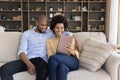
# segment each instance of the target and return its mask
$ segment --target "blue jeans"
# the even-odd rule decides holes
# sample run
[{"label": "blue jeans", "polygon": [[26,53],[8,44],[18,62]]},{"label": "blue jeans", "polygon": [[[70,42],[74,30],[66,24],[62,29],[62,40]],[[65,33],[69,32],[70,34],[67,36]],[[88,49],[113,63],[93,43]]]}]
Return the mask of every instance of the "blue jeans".
[{"label": "blue jeans", "polygon": [[67,75],[69,71],[77,70],[79,67],[79,62],[77,58],[73,56],[70,56],[59,53],[56,54],[51,56],[48,61],[49,67],[49,80],[67,80]]},{"label": "blue jeans", "polygon": [[[17,60],[9,62],[8,63],[4,65],[0,68],[0,72],[1,80],[13,80],[13,74],[24,71],[27,71],[27,67],[23,61],[21,60]],[[35,65],[36,71],[36,80],[46,80],[46,79],[48,72],[48,64],[43,60],[39,57],[37,58],[33,58],[29,60]]]}]

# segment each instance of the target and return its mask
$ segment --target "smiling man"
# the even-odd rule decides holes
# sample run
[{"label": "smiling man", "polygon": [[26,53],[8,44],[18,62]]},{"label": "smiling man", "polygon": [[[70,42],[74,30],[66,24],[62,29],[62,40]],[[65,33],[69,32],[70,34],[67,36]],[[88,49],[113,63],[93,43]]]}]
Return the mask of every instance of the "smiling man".
[{"label": "smiling man", "polygon": [[28,71],[29,74],[34,75],[36,74],[36,80],[46,80],[46,77],[48,73],[48,68],[47,70],[48,65],[47,64],[46,47],[46,40],[51,37],[55,35],[48,29],[47,30],[48,26],[48,20],[46,16],[45,15],[41,15],[39,16],[38,16],[36,21],[36,25],[33,29],[25,31],[22,36],[20,45],[18,53],[18,55],[20,58],[21,59],[9,62],[1,67],[0,70],[1,76],[1,80],[13,80],[13,74],[18,73],[16,72]]}]

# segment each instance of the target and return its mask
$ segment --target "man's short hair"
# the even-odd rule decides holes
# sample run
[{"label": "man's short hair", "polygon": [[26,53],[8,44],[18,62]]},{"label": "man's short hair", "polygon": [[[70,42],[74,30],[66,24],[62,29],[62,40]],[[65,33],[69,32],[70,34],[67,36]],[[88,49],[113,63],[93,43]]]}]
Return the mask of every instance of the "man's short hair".
[{"label": "man's short hair", "polygon": [[38,15],[36,20],[38,21],[47,20],[48,20],[47,16],[45,15]]}]

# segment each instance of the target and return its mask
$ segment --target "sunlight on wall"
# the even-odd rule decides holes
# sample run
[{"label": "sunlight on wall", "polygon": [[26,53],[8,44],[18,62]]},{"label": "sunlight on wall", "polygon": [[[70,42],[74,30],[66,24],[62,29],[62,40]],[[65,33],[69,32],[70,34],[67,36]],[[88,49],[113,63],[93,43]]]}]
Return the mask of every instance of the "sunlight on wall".
[{"label": "sunlight on wall", "polygon": [[119,0],[118,9],[119,10],[118,15],[118,39],[117,43],[120,44],[120,0]]},{"label": "sunlight on wall", "polygon": [[110,14],[109,27],[110,27],[109,30],[109,41],[110,43],[117,44],[117,35],[118,31],[117,33],[118,29],[118,1],[120,0],[111,0],[110,9]]}]

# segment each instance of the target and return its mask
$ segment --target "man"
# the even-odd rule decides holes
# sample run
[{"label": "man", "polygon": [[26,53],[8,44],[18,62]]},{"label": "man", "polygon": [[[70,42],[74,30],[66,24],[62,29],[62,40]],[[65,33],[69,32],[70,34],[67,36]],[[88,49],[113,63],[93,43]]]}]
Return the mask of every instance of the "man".
[{"label": "man", "polygon": [[18,54],[20,58],[21,59],[9,62],[1,67],[0,70],[1,76],[1,80],[13,80],[13,74],[18,73],[16,72],[28,71],[28,73],[32,75],[36,74],[36,80],[46,80],[46,78],[48,71],[47,67],[48,67],[47,63],[46,48],[46,41],[47,39],[53,37],[51,36],[55,36],[54,35],[51,31],[47,29],[48,27],[48,21],[46,16],[45,15],[42,15],[38,16],[38,17],[36,21],[36,27],[30,30],[25,31],[22,36],[20,45],[19,49]]}]

